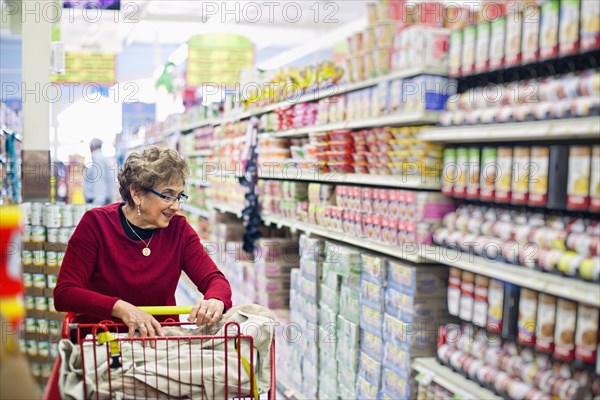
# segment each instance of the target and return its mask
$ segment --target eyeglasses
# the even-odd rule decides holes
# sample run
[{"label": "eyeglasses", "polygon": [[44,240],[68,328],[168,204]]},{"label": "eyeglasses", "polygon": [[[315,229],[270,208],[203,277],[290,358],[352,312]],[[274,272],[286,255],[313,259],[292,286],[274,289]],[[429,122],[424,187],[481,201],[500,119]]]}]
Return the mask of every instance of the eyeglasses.
[{"label": "eyeglasses", "polygon": [[157,196],[161,198],[167,203],[171,205],[175,203],[175,201],[179,201],[180,204],[184,204],[189,198],[189,196],[183,193],[182,193],[177,196],[165,195],[158,192],[152,189],[145,189]]}]

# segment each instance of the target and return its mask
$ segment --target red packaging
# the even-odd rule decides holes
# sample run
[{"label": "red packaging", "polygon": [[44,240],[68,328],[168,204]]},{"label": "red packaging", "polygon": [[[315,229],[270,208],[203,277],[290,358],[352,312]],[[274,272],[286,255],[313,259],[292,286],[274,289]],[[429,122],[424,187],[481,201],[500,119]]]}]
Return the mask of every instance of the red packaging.
[{"label": "red packaging", "polygon": [[362,189],[361,197],[362,195],[362,209],[364,212],[371,213],[373,212],[373,189],[369,187],[366,187]]},{"label": "red packaging", "polygon": [[504,65],[507,67],[518,65],[521,63],[522,55],[522,43],[523,21],[523,14],[519,12],[507,15],[506,22],[506,31],[505,50]]},{"label": "red packaging", "polygon": [[540,59],[546,59],[558,57],[559,47],[559,36],[560,14],[560,9],[559,0],[548,0],[541,4],[541,13],[540,36],[539,42],[540,46]]},{"label": "red packaging", "polygon": [[538,295],[535,291],[524,288],[522,288],[519,303],[519,308],[518,329],[517,340],[519,344],[530,346],[536,344],[536,324],[538,304]]},{"label": "red packaging", "polygon": [[475,275],[472,273],[467,271],[463,271],[461,277],[461,293],[459,313],[459,317],[463,320],[468,322],[472,320],[473,313],[474,295],[474,287]]},{"label": "red packaging", "polygon": [[540,7],[534,4],[530,4],[525,9],[523,13],[522,36],[522,51],[521,51],[523,63],[532,63],[537,61],[539,57],[540,18],[541,12]]},{"label": "red packaging", "polygon": [[578,310],[576,335],[575,342],[576,347],[575,352],[575,358],[581,362],[592,366],[596,365],[597,353],[598,337],[599,333],[598,329],[599,325],[599,311],[597,308],[585,306],[580,304]]},{"label": "red packaging", "polygon": [[560,20],[559,43],[559,52],[561,56],[575,54],[577,53],[579,49],[581,10],[581,3],[586,1],[576,0],[572,0],[568,1],[562,1],[560,7]]},{"label": "red packaging", "polygon": [[456,316],[460,315],[459,314],[459,310],[461,289],[461,270],[454,268],[450,268],[449,274],[448,295],[447,293],[448,308],[449,314]]},{"label": "red packaging", "polygon": [[556,325],[554,338],[555,346],[554,353],[553,355],[555,359],[567,362],[572,362],[575,354],[575,347],[574,343],[575,335],[577,312],[577,303],[569,301],[560,298],[557,303]]}]

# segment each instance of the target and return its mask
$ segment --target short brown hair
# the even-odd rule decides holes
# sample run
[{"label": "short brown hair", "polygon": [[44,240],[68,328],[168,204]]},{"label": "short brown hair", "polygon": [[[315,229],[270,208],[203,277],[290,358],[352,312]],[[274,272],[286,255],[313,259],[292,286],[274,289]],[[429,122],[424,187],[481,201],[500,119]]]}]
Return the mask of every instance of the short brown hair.
[{"label": "short brown hair", "polygon": [[131,205],[133,200],[129,189],[142,190],[155,187],[161,184],[167,184],[177,179],[181,179],[185,184],[185,179],[189,176],[190,172],[187,162],[176,150],[169,148],[161,148],[157,146],[149,146],[141,152],[133,152],[126,159],[118,177],[120,186],[119,191],[124,201]]}]

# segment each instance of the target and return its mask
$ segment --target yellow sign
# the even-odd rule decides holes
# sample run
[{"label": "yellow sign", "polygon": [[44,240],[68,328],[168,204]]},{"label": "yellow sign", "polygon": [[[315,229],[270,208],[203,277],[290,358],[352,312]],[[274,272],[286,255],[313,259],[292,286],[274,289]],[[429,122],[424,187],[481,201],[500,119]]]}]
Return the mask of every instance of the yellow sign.
[{"label": "yellow sign", "polygon": [[187,82],[187,86],[194,87],[209,83],[213,84],[234,86],[239,80],[241,69],[252,67],[254,60],[254,47],[251,41],[245,37],[240,35],[223,33],[195,35],[188,40]]},{"label": "yellow sign", "polygon": [[93,83],[106,85],[116,83],[115,55],[102,53],[76,52],[66,52],[65,57],[65,75],[52,75],[52,81],[62,83]]}]

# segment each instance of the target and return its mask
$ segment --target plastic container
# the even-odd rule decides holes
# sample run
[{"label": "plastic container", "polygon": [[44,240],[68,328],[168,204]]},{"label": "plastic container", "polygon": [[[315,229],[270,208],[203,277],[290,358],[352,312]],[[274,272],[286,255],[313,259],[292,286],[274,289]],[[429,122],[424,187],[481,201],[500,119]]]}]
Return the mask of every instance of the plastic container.
[{"label": "plastic container", "polygon": [[366,156],[367,153],[365,152],[354,152],[356,153],[351,153],[352,158],[355,163],[365,163],[367,159]]},{"label": "plastic container", "polygon": [[338,151],[329,151],[331,152],[327,152],[328,160],[328,161],[333,162],[341,162],[349,164],[351,163],[353,159],[351,154],[346,152]]},{"label": "plastic container", "polygon": [[334,141],[352,141],[352,132],[349,130],[336,130],[338,131],[333,131],[329,132],[328,137],[329,135],[329,140]]},{"label": "plastic container", "polygon": [[352,153],[353,149],[353,145],[352,141],[347,140],[344,140],[340,141],[330,141],[329,143],[330,149],[331,151]]},{"label": "plastic container", "polygon": [[335,171],[341,173],[353,173],[354,169],[351,163],[347,162],[329,162],[327,165],[330,171]]}]

